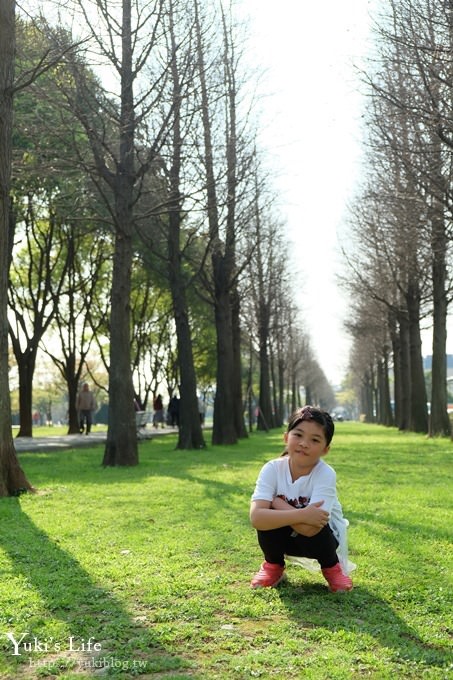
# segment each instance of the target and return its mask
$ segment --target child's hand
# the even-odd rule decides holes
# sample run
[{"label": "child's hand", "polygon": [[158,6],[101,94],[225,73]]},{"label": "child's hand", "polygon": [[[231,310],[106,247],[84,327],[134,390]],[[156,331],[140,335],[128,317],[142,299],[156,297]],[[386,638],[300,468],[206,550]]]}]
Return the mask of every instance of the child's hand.
[{"label": "child's hand", "polygon": [[[308,537],[316,535],[322,529],[327,525],[329,518],[329,514],[321,508],[325,501],[318,501],[296,511],[300,514],[300,523],[291,524],[292,528],[298,533]],[[274,497],[270,507],[275,510],[284,510],[293,509],[293,507],[280,497]]]},{"label": "child's hand", "polygon": [[318,501],[307,506],[301,511],[301,519],[304,524],[308,524],[317,528],[317,529],[321,529],[326,526],[329,520],[329,513],[321,508],[324,503],[323,499],[322,501]]}]

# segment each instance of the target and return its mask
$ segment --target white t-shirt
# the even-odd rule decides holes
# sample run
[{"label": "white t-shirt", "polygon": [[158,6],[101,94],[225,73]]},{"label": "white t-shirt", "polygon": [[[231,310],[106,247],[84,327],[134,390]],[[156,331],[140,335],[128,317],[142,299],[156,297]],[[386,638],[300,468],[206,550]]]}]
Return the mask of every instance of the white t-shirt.
[{"label": "white t-shirt", "polygon": [[[266,463],[260,471],[251,500],[263,500],[271,502],[275,496],[279,496],[296,508],[302,508],[312,503],[323,500],[323,507],[329,514],[329,524],[339,544],[337,551],[341,565],[347,574],[356,566],[348,562],[347,528],[349,523],[343,516],[342,508],[337,497],[336,486],[336,475],[335,470],[321,459],[318,462],[308,475],[303,476],[293,481],[291,475],[288,456],[283,456]],[[313,568],[310,561],[310,566],[303,564],[298,557],[299,563],[309,568]]]}]

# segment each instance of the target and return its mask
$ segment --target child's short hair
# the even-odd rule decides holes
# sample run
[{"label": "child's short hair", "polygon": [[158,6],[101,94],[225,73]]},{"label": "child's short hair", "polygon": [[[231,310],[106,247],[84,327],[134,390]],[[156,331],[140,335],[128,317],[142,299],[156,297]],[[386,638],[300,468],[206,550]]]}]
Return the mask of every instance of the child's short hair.
[{"label": "child's short hair", "polygon": [[329,413],[319,408],[308,405],[297,409],[296,409],[290,417],[288,421],[287,432],[289,432],[297,426],[301,421],[315,421],[323,427],[327,445],[331,443],[334,433],[335,426]]}]

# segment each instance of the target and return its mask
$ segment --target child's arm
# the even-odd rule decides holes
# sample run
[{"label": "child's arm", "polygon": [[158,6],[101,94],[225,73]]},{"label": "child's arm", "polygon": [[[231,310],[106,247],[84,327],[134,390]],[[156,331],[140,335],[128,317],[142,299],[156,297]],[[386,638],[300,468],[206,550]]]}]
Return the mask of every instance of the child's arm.
[{"label": "child's arm", "polygon": [[278,528],[285,526],[299,526],[301,521],[308,522],[312,529],[316,528],[315,534],[327,524],[329,516],[327,512],[322,509],[322,501],[310,505],[305,508],[295,508],[290,505],[285,503],[285,508],[277,512],[271,507],[271,501],[257,500],[251,502],[250,513],[251,524],[258,530],[268,530]]},{"label": "child's arm", "polygon": [[[325,524],[320,525],[317,513],[313,513],[314,508],[319,509],[318,503],[308,505],[304,509],[303,522],[294,523],[290,525],[296,532],[307,537],[311,537],[319,533]],[[293,507],[282,498],[278,497],[274,497],[271,506],[274,510],[286,511]]]}]

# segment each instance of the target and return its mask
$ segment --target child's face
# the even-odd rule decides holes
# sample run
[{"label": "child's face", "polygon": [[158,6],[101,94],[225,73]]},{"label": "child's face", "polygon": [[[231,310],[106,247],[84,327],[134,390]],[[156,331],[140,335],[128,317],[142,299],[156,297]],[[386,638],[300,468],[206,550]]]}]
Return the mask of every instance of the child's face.
[{"label": "child's face", "polygon": [[326,439],[323,427],[319,423],[309,420],[299,422],[291,431],[285,433],[285,441],[289,457],[297,464],[304,467],[316,464],[320,458],[328,453],[330,447],[326,444]]}]

